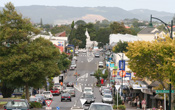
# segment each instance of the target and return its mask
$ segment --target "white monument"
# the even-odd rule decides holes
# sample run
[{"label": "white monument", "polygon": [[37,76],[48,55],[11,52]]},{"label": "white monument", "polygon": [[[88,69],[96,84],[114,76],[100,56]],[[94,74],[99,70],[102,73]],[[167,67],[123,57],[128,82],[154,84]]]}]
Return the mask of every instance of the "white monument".
[{"label": "white monument", "polygon": [[90,38],[89,34],[87,30],[87,27],[86,29],[86,33],[85,31],[86,39],[86,49],[88,49],[93,48],[93,47],[98,45],[98,42],[94,41],[91,41]]}]

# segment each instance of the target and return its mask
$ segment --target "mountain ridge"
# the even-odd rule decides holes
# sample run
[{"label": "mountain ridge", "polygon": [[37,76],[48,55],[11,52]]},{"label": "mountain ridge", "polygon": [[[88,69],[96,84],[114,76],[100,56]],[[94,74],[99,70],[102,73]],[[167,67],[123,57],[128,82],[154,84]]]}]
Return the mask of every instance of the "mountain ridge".
[{"label": "mountain ridge", "polygon": [[[44,24],[70,24],[73,20],[75,21],[86,17],[88,19],[87,15],[91,15],[92,18],[92,20],[88,20],[84,19],[83,20],[87,22],[93,22],[93,21],[95,18],[95,16],[100,18],[104,18],[110,21],[120,21],[125,19],[129,19],[136,18],[140,20],[149,20],[151,14],[155,17],[159,18],[166,22],[168,22],[172,19],[174,14],[169,12],[165,12],[146,9],[138,9],[130,10],[128,11],[118,7],[107,7],[103,6],[93,7],[81,7],[63,6],[54,6],[36,5],[32,5],[30,6],[17,6],[16,9],[19,13],[21,13],[24,17],[31,18],[31,21],[35,23],[39,23],[41,18]],[[0,7],[0,9],[1,11],[3,7]],[[92,16],[92,15],[94,15],[94,19]]]}]

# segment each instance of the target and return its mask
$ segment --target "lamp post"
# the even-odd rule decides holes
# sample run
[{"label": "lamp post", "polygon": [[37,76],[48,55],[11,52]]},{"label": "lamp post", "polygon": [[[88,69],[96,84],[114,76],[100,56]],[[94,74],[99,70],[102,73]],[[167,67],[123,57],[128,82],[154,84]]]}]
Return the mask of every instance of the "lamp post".
[{"label": "lamp post", "polygon": [[[150,26],[152,26],[152,19],[155,19],[161,21],[167,28],[169,32],[171,40],[172,39],[173,39],[172,33],[173,31],[173,20],[171,20],[171,32],[169,28],[168,29],[168,24],[164,22],[160,19],[155,17],[151,17],[153,16],[151,14],[150,22]],[[170,73],[170,77],[169,81],[170,79],[169,90],[169,110],[171,110],[171,71]]]}]

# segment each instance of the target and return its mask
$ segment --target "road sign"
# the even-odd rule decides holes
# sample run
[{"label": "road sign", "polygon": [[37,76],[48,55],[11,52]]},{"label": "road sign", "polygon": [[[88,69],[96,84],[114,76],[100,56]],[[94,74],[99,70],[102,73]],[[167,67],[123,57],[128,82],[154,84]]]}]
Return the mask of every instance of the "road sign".
[{"label": "road sign", "polygon": [[86,99],[80,99],[81,104],[82,104],[83,106],[86,101]]},{"label": "road sign", "polygon": [[123,70],[122,69],[119,73],[119,74],[121,77],[125,77],[126,76],[126,72]]},{"label": "road sign", "polygon": [[52,100],[45,100],[46,103],[49,108],[52,102]]},{"label": "road sign", "polygon": [[119,60],[119,70],[125,70],[125,60]]},{"label": "road sign", "polygon": [[52,107],[47,107],[44,109],[48,110],[52,110]]},{"label": "road sign", "polygon": [[[169,90],[156,90],[156,93],[169,93]],[[174,90],[171,90],[171,93],[174,93]]]},{"label": "road sign", "polygon": [[56,107],[57,110],[60,110],[60,107]]}]

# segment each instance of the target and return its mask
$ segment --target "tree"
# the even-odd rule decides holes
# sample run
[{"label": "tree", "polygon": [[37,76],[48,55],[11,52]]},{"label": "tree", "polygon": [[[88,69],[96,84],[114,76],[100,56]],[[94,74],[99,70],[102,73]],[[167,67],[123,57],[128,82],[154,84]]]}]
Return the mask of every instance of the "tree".
[{"label": "tree", "polygon": [[58,68],[63,71],[63,70],[67,70],[65,69],[69,68],[69,66],[71,63],[72,62],[68,59],[68,55],[65,53],[63,53],[59,55],[58,64]]},{"label": "tree", "polygon": [[17,14],[15,8],[12,3],[6,3],[5,8],[1,13],[0,11],[0,25],[1,23],[0,30],[0,63],[0,76],[3,76],[0,78],[3,82],[7,82],[11,84],[15,87],[21,87],[25,86],[26,96],[27,99],[29,99],[29,87],[41,87],[43,83],[45,83],[46,76],[47,77],[51,77],[60,73],[59,69],[56,62],[60,53],[58,49],[48,40],[42,39],[44,38],[40,38],[33,40],[31,40],[32,35],[39,32],[40,31],[33,27],[29,20],[30,19],[23,18],[22,15]]},{"label": "tree", "polygon": [[82,20],[79,20],[74,23],[78,26],[81,25],[86,25],[86,22]]},{"label": "tree", "polygon": [[128,48],[128,42],[122,42],[121,40],[114,46],[113,51],[114,52],[116,53],[123,52],[121,53],[126,52],[128,51],[127,46]]},{"label": "tree", "polygon": [[115,34],[119,34],[117,33],[124,34],[131,34],[131,31],[125,28],[124,23],[112,22],[114,23],[110,24],[111,32]]},{"label": "tree", "polygon": [[[169,79],[170,78],[172,79],[172,82],[174,85],[175,79],[173,76],[175,75],[174,69],[175,70],[174,66],[175,66],[174,60],[175,42],[175,41],[169,38],[165,38],[167,39],[161,39],[157,41],[150,42],[142,41],[135,41],[134,43],[130,43],[127,45],[129,45],[127,49],[128,49],[128,53],[127,51],[126,56],[130,59],[128,63],[129,64],[129,68],[134,72],[136,72],[136,76],[140,77],[141,78],[147,78],[153,81],[159,81],[165,89],[166,87],[164,83],[163,83],[164,81],[170,84]],[[170,72],[172,75],[170,76]]]},{"label": "tree", "polygon": [[104,44],[109,43],[109,36],[111,32],[110,28],[100,28],[97,32],[96,41],[101,43],[98,43],[99,48],[100,47],[103,47],[103,45],[106,45]]}]

